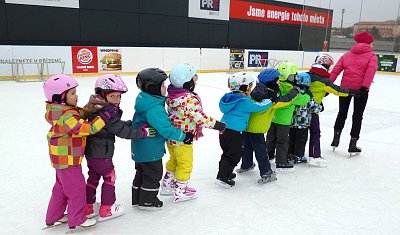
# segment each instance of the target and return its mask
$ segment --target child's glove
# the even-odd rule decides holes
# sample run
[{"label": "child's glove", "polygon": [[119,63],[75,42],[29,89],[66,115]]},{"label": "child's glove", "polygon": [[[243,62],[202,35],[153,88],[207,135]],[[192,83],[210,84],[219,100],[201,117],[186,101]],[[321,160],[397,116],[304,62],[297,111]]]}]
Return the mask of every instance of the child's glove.
[{"label": "child's glove", "polygon": [[91,95],[88,102],[86,106],[87,108],[89,113],[93,113],[96,112],[105,106],[109,103],[95,95]]},{"label": "child's glove", "polygon": [[194,136],[193,134],[189,132],[185,132],[186,136],[184,140],[182,141],[186,144],[192,144]]},{"label": "child's glove", "polygon": [[101,112],[100,112],[99,116],[107,123],[109,120],[117,115],[119,110],[118,111],[118,107],[112,104],[108,104],[110,105],[105,106]]},{"label": "child's glove", "polygon": [[152,127],[147,125],[147,123],[146,123],[141,126],[142,132],[142,138],[150,137],[154,137],[155,136],[157,132],[155,128]]},{"label": "child's glove", "polygon": [[362,96],[368,93],[369,91],[367,87],[362,86],[359,90],[360,92],[360,96]]},{"label": "child's glove", "polygon": [[361,88],[360,90],[349,89],[349,94],[350,96],[354,96],[356,98],[360,97],[362,90],[361,92]]},{"label": "child's glove", "polygon": [[226,127],[226,123],[221,122],[217,121],[216,120],[215,127],[214,125],[213,129],[218,130],[220,134],[223,134],[224,130],[225,132]]}]

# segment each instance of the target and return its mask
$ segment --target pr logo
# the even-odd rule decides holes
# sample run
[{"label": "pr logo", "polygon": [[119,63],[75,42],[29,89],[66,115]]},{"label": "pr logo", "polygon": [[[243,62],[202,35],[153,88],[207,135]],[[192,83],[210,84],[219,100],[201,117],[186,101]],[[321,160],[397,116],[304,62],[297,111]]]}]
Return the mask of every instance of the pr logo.
[{"label": "pr logo", "polygon": [[220,0],[200,0],[200,9],[205,10],[215,11],[219,11],[220,5]]}]

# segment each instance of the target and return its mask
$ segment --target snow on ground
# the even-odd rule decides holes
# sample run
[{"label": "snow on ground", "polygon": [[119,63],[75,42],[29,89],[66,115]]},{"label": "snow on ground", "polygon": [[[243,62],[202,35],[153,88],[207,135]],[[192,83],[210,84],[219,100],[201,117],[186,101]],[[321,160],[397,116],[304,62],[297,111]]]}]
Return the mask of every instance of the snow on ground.
[{"label": "snow on ground", "polygon": [[[117,201],[126,206],[127,212],[123,217],[98,224],[95,228],[81,233],[86,234],[305,234],[375,234],[398,234],[400,230],[400,163],[398,134],[400,130],[399,90],[400,75],[378,74],[371,88],[359,144],[364,150],[360,156],[348,159],[347,151],[351,119],[351,111],[338,149],[333,153],[330,147],[334,122],[338,108],[338,98],[332,95],[324,99],[325,110],[321,115],[322,136],[321,140],[322,152],[328,163],[327,169],[315,168],[299,164],[293,174],[278,174],[278,181],[261,186],[256,183],[259,177],[258,169],[238,176],[235,188],[226,190],[214,184],[221,152],[218,140],[218,133],[214,130],[204,130],[205,137],[194,144],[194,167],[191,183],[198,189],[199,198],[193,201],[174,203],[171,197],[161,197],[165,207],[159,211],[144,211],[131,207],[131,184],[134,174],[134,164],[130,157],[130,141],[117,139],[114,160],[117,174],[116,189]],[[49,126],[44,119],[45,106],[41,82],[19,83],[4,80],[0,84],[0,94],[2,110],[0,117],[1,133],[1,158],[0,225],[3,234],[63,234],[68,226],[60,226],[50,230],[42,231],[47,205],[55,179],[54,170],[50,166],[47,148],[46,136]],[[195,89],[201,97],[205,112],[209,115],[219,119],[222,115],[218,108],[219,98],[229,90],[226,86],[228,74],[224,73],[200,74],[199,86]],[[134,100],[138,92],[133,75],[125,78],[130,91],[124,95],[121,106],[124,111],[123,119],[132,119]],[[79,104],[84,105],[93,90],[96,77],[80,77],[78,81]],[[84,160],[83,167],[86,176],[87,168]],[[169,159],[166,154],[164,163]]]}]

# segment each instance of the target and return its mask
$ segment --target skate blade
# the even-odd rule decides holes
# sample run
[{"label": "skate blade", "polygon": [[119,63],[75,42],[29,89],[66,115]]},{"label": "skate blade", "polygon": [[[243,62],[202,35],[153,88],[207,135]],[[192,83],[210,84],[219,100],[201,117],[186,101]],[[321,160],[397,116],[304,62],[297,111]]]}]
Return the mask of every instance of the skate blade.
[{"label": "skate blade", "polygon": [[161,207],[150,207],[142,206],[138,206],[139,209],[143,210],[152,211],[160,210],[163,208]]},{"label": "skate blade", "polygon": [[115,215],[104,217],[100,217],[98,218],[98,222],[102,222],[112,219],[119,217],[125,214],[125,212],[121,213]]},{"label": "skate blade", "polygon": [[96,224],[92,224],[94,225],[84,227],[80,226],[77,226],[77,227],[73,229],[70,229],[64,233],[67,234],[77,233],[81,232],[86,231],[93,229]]},{"label": "skate blade", "polygon": [[336,147],[334,146],[332,146],[333,152],[335,152]]},{"label": "skate blade", "polygon": [[56,222],[52,225],[47,226],[41,229],[42,230],[46,230],[51,228],[58,227],[59,226],[67,223],[67,221],[65,222]]},{"label": "skate blade", "polygon": [[357,156],[361,154],[361,152],[356,152],[358,153],[349,153],[349,158]]},{"label": "skate blade", "polygon": [[283,173],[291,173],[295,171],[295,168],[278,168],[277,167],[276,172]]},{"label": "skate blade", "polygon": [[177,198],[174,199],[174,203],[176,203],[188,201],[193,200],[199,198],[197,197],[199,196],[195,195],[191,197]]},{"label": "skate blade", "polygon": [[310,164],[309,162],[309,166],[317,168],[326,168],[327,166],[327,164]]},{"label": "skate blade", "polygon": [[92,213],[94,214],[86,215],[86,218],[91,219],[89,218],[93,218],[99,215],[98,213]]},{"label": "skate blade", "polygon": [[174,191],[172,190],[165,189],[161,189],[160,194],[162,196],[173,196],[174,195]]},{"label": "skate blade", "polygon": [[214,182],[215,184],[224,188],[225,188],[229,189],[234,187],[235,186],[230,185],[219,180],[215,180]]}]

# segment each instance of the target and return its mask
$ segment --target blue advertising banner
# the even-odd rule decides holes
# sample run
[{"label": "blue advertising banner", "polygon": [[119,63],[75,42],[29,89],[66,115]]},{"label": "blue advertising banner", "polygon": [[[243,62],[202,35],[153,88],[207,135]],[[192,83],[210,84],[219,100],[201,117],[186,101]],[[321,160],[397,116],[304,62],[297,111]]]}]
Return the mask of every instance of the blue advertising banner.
[{"label": "blue advertising banner", "polygon": [[268,52],[264,51],[249,51],[248,54],[248,67],[267,67],[268,63]]}]

